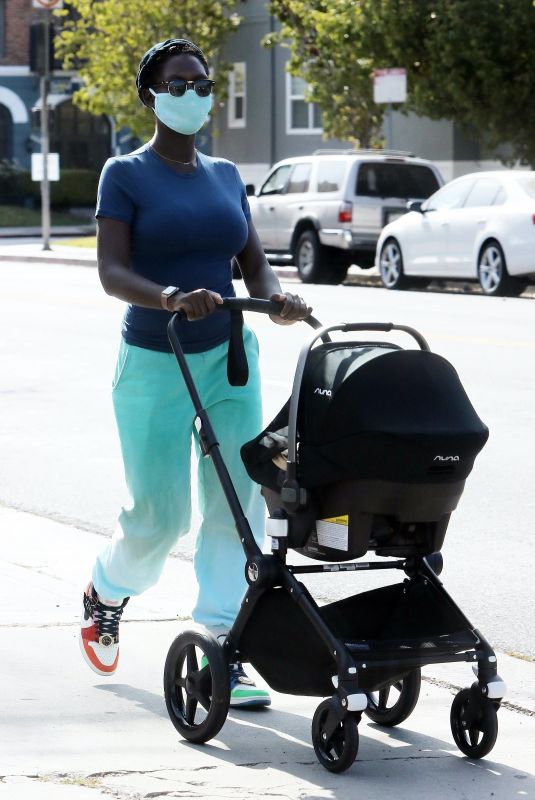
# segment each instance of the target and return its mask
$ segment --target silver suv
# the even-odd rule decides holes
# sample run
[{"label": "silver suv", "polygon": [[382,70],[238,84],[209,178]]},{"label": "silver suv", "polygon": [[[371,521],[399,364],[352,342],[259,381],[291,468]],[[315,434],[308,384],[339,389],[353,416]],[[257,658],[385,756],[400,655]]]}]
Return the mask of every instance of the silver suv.
[{"label": "silver suv", "polygon": [[381,150],[330,150],[322,149],[308,156],[288,158],[275,164],[258,191],[249,198],[254,222],[265,252],[273,257],[291,257],[303,282],[322,283],[339,283],[344,280],[349,266],[354,263],[362,267],[373,267],[376,243],[383,226],[405,212],[408,200],[424,200],[445,183],[437,168],[430,162],[407,153]]}]

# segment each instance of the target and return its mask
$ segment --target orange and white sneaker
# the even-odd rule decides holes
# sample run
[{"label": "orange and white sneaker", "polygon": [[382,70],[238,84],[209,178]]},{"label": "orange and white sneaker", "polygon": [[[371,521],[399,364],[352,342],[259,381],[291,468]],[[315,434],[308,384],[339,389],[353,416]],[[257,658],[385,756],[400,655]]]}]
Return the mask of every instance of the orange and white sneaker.
[{"label": "orange and white sneaker", "polygon": [[119,657],[119,624],[123,610],[128,601],[128,597],[121,602],[113,605],[106,605],[100,599],[92,584],[89,583],[84,593],[83,600],[83,614],[81,623],[80,646],[83,657],[92,670],[101,675],[112,675],[116,670]]}]

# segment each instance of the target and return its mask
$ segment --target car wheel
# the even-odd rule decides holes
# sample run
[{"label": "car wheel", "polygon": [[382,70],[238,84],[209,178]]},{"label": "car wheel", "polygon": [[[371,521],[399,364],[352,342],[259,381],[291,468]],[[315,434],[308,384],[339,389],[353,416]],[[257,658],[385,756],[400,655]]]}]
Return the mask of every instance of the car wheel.
[{"label": "car wheel", "polygon": [[523,292],[528,282],[512,277],[508,273],[504,253],[499,243],[495,240],[490,240],[485,243],[480,252],[478,263],[478,277],[481,288],[486,295],[493,296],[517,296]]},{"label": "car wheel", "polygon": [[339,284],[344,280],[347,270],[345,265],[340,266],[336,258],[329,259],[327,250],[321,244],[314,230],[305,230],[298,238],[294,251],[294,262],[301,280],[305,283]]},{"label": "car wheel", "polygon": [[380,276],[385,287],[389,289],[405,289],[410,287],[412,283],[405,275],[403,269],[403,259],[401,249],[399,243],[394,239],[388,239],[382,246],[380,255],[379,264]]}]

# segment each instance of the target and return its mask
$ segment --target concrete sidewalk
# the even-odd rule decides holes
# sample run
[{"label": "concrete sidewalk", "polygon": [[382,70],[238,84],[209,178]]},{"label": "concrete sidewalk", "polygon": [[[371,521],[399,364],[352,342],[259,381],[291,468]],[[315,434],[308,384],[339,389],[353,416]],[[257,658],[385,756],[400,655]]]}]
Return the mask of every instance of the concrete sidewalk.
[{"label": "concrete sidewalk", "polygon": [[[103,536],[47,519],[0,506],[2,605],[0,615],[2,713],[0,723],[0,798],[23,800],[173,797],[240,798],[351,799],[370,796],[377,800],[460,797],[471,800],[535,797],[535,779],[532,773],[535,748],[535,664],[498,653],[499,672],[509,686],[508,700],[499,713],[500,730],[496,746],[486,759],[476,762],[463,757],[453,743],[449,725],[449,712],[455,688],[471,684],[473,677],[468,664],[426,669],[419,703],[408,721],[394,729],[382,729],[363,717],[360,727],[360,748],[356,763],[342,776],[331,775],[318,764],[311,745],[310,724],[318,699],[274,694],[272,708],[259,712],[232,710],[217,739],[203,746],[194,746],[181,739],[171,725],[163,702],[162,669],[170,642],[187,620],[195,589],[192,565],[187,558],[170,558],[159,584],[128,605],[121,633],[121,661],[117,674],[108,680],[91,673],[79,655],[77,639],[82,590],[95,554],[104,544]],[[281,642],[281,665],[283,669],[284,646]]]}]

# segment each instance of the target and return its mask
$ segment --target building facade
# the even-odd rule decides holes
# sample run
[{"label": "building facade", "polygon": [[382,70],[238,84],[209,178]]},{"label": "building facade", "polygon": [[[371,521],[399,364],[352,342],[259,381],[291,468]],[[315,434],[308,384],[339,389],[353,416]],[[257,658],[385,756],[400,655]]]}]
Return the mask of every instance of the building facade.
[{"label": "building facade", "polygon": [[[30,28],[32,23],[42,21],[44,12],[37,9],[32,9],[30,0],[0,0],[0,160],[7,159],[24,168],[29,168],[31,153],[40,151],[39,134],[40,80],[38,75],[30,71]],[[113,120],[103,115],[98,117],[82,111],[72,104],[71,97],[76,87],[76,74],[54,70],[51,76],[49,92],[49,106],[52,112],[50,119],[50,151],[59,153],[61,167],[98,170],[115,149],[115,134]]]}]

